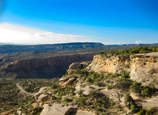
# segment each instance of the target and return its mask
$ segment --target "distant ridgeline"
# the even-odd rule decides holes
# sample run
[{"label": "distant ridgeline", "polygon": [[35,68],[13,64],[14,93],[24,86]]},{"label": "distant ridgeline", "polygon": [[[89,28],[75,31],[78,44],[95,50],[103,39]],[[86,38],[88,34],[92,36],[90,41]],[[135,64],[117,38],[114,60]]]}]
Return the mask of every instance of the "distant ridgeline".
[{"label": "distant ridgeline", "polygon": [[93,48],[103,48],[105,45],[101,43],[90,42],[87,42],[83,43],[71,43],[57,44],[53,44],[37,45],[0,45],[0,54],[11,53],[29,52],[30,51],[61,51],[76,50],[90,49]]}]

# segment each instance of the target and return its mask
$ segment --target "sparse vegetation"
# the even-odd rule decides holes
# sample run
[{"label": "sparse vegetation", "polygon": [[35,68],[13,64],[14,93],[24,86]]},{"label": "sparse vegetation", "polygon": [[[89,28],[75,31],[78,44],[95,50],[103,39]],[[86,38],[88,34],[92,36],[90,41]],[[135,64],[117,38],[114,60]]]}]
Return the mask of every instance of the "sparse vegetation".
[{"label": "sparse vegetation", "polygon": [[147,47],[143,47],[141,46],[135,49],[122,50],[118,51],[111,51],[107,53],[105,53],[102,51],[99,52],[100,55],[105,55],[105,56],[109,55],[110,56],[123,55],[128,55],[140,53],[145,53],[154,52],[158,52],[158,47],[149,47],[151,48]]},{"label": "sparse vegetation", "polygon": [[53,83],[58,81],[58,78],[53,78],[55,79],[20,79],[19,81],[19,85],[22,87],[24,87],[22,88],[28,92],[35,93],[33,92],[38,92],[41,87],[46,87],[46,86],[50,87],[51,85],[51,88],[54,88],[58,86],[58,83]]},{"label": "sparse vegetation", "polygon": [[153,93],[154,95],[155,92],[155,87],[150,85],[148,86],[141,86],[141,83],[139,83],[135,81],[130,87],[133,92],[137,93],[142,96],[145,97],[151,97]]},{"label": "sparse vegetation", "polygon": [[86,104],[85,97],[80,97],[78,98],[77,98],[76,102],[81,105],[84,106]]}]

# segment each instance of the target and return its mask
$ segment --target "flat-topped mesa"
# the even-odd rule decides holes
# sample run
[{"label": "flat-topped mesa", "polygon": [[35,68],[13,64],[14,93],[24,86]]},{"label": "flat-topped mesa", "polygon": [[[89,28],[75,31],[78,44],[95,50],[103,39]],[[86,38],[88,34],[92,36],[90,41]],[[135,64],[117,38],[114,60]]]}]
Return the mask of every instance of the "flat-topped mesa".
[{"label": "flat-topped mesa", "polygon": [[88,71],[94,71],[100,73],[117,73],[121,72],[122,69],[126,71],[130,74],[131,79],[135,81],[142,82],[143,85],[147,85],[150,83],[152,83],[156,85],[154,86],[158,88],[158,68],[158,52],[151,52],[153,53],[137,54],[136,54],[128,56],[118,56],[114,57],[114,56],[109,58],[105,56],[97,55],[94,56],[92,62],[87,68]]}]

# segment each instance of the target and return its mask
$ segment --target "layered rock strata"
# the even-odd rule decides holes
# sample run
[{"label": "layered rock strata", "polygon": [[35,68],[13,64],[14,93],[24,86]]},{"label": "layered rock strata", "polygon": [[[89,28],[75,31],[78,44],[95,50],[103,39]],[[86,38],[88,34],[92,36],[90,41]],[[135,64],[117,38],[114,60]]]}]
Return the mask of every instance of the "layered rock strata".
[{"label": "layered rock strata", "polygon": [[124,70],[130,74],[131,79],[135,81],[141,82],[144,84],[142,85],[147,85],[151,83],[155,85],[156,88],[158,88],[158,52],[153,52],[151,53],[141,54],[137,54],[129,56],[123,56],[111,57],[109,58],[105,56],[97,55],[94,56],[93,59],[92,63],[87,67],[87,70],[92,71],[98,72],[101,73],[120,73],[122,69],[123,70]]}]

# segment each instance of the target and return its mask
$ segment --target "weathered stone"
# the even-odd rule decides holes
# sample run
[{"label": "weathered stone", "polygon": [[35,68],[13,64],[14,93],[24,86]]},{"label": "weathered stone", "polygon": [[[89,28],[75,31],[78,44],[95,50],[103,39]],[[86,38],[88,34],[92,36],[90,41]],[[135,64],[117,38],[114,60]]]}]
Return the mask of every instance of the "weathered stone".
[{"label": "weathered stone", "polygon": [[120,97],[120,105],[125,106],[126,106],[126,102],[125,104],[126,99],[126,95],[125,93],[121,99]]},{"label": "weathered stone", "polygon": [[43,92],[38,92],[34,94],[35,99],[37,100],[38,98],[42,93]]},{"label": "weathered stone", "polygon": [[72,82],[77,78],[71,78],[62,85],[64,86],[68,86],[72,84]]},{"label": "weathered stone", "polygon": [[69,115],[70,113],[71,112],[77,109],[75,108],[74,108],[67,106],[62,106],[62,104],[52,103],[54,104],[50,107],[48,104],[44,104],[43,108],[44,106],[44,108],[40,115]]},{"label": "weathered stone", "polygon": [[99,55],[95,55],[93,58],[93,60],[91,64],[87,67],[87,70],[92,71],[99,72],[108,73],[106,72],[110,73],[114,73],[119,72],[123,69],[123,61],[130,58],[128,57],[130,56],[122,56],[107,58],[108,57],[103,57]]},{"label": "weathered stone", "polygon": [[44,87],[40,88],[40,90],[36,93],[34,95],[35,99],[37,100],[39,96],[45,92],[48,88],[49,87]]},{"label": "weathered stone", "polygon": [[67,72],[68,75],[73,73],[76,69],[68,69]]},{"label": "weathered stone", "polygon": [[70,78],[68,77],[63,77],[59,79],[59,82],[68,80]]},{"label": "weathered stone", "polygon": [[138,82],[142,82],[142,85],[149,85],[151,82],[154,86],[155,84],[155,88],[158,88],[158,52],[152,52],[154,53],[139,54],[131,55],[130,57],[128,56],[122,56],[112,57],[108,58],[104,56],[96,55],[93,57],[93,61],[92,62],[86,69],[89,71],[94,71],[100,73],[119,73],[122,71],[120,70],[125,70],[126,72],[130,74],[131,79]]},{"label": "weathered stone", "polygon": [[72,63],[69,67],[69,69],[74,69],[81,68],[81,64],[79,62],[76,62]]},{"label": "weathered stone", "polygon": [[44,102],[48,101],[50,97],[46,95],[42,94],[38,97],[38,100],[37,100],[40,104],[41,102],[41,107],[44,103]]}]

